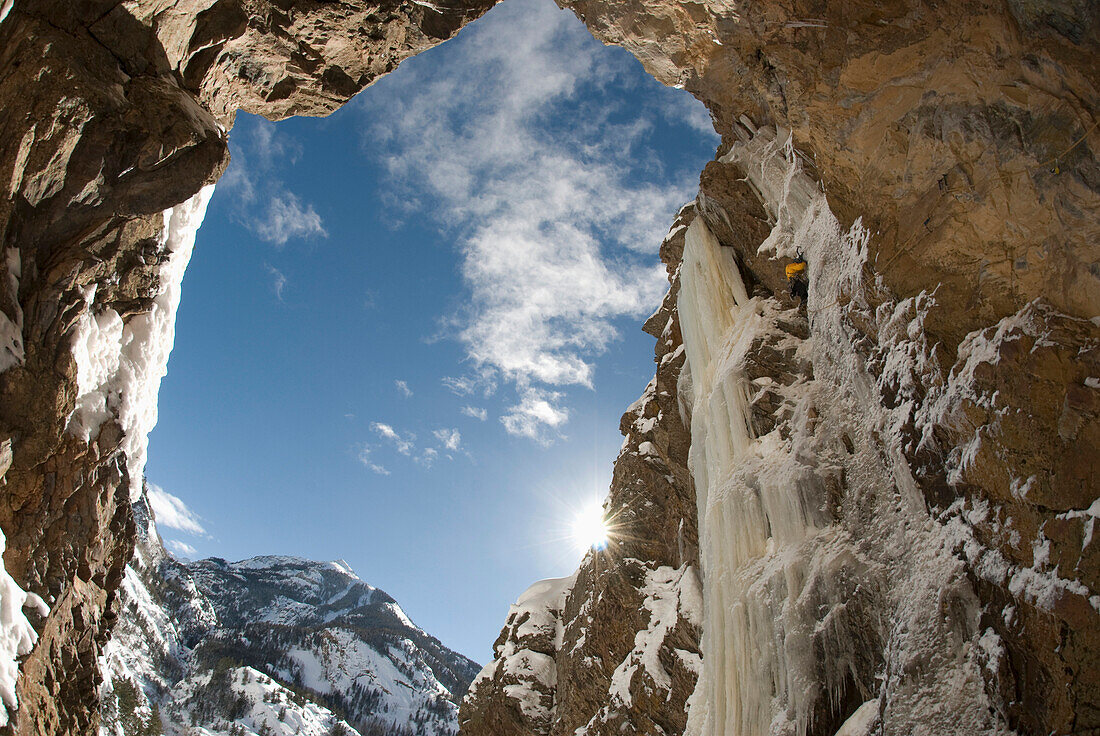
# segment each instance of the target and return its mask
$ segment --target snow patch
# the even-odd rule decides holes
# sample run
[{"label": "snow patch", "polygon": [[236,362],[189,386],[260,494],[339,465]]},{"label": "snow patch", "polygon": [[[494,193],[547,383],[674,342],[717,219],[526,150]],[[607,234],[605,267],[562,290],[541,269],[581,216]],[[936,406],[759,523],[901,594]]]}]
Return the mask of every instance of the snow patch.
[{"label": "snow patch", "polygon": [[[18,708],[16,688],[19,672],[19,658],[29,654],[37,641],[37,633],[23,612],[23,608],[33,608],[42,617],[48,616],[49,608],[39,596],[23,590],[4,568],[0,565],[0,702],[0,726],[7,726],[11,712]],[[0,559],[6,547],[6,537],[0,531]]]},{"label": "snow patch", "polygon": [[[15,312],[11,317],[0,311],[0,373],[23,362],[25,354],[22,335],[23,325],[23,315],[21,306],[18,300],[19,281],[21,277],[21,258],[19,249],[12,247],[5,250],[5,257],[8,279],[7,289]],[[12,1],[8,0],[4,13]]]},{"label": "snow patch", "polygon": [[104,422],[115,418],[123,431],[122,449],[126,455],[132,501],[140,496],[149,433],[157,423],[157,397],[161,380],[167,372],[167,365],[174,339],[174,326],[183,276],[191,256],[197,230],[201,224],[214,187],[210,184],[189,200],[165,211],[160,246],[168,255],[159,272],[160,291],[154,296],[151,309],[124,322],[116,311],[108,307],[95,313],[95,286],[89,287],[84,296],[86,307],[74,329],[72,352],[77,365],[78,396],[75,409],[68,422],[68,431],[88,442],[95,438]]},{"label": "snow patch", "polygon": [[702,594],[695,571],[687,564],[679,569],[663,566],[646,572],[646,581],[642,591],[645,597],[641,607],[650,615],[646,628],[636,632],[633,649],[613,673],[610,688],[611,705],[629,708],[633,703],[631,686],[638,674],[643,672],[649,681],[643,687],[651,686],[671,696],[671,679],[658,656],[667,637],[678,625],[682,617],[696,625],[701,624]]}]

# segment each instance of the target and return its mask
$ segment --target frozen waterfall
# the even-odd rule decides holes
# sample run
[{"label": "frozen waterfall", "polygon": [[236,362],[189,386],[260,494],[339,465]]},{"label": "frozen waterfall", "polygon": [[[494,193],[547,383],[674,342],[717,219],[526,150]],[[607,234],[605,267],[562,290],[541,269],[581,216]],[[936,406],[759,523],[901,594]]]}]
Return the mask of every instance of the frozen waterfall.
[{"label": "frozen waterfall", "polygon": [[703,647],[704,674],[693,701],[689,732],[696,734],[766,734],[771,730],[773,696],[787,692],[793,701],[804,687],[787,679],[803,669],[782,660],[805,656],[801,642],[777,640],[776,620],[786,595],[774,586],[795,592],[807,576],[806,560],[793,549],[815,527],[813,506],[796,489],[802,467],[776,437],[754,438],[749,409],[750,384],[741,369],[752,344],[769,328],[761,303],[749,298],[730,250],[721,248],[700,217],[688,229],[681,275],[680,316],[691,373],[692,407],[692,445],[689,463],[696,482],[703,566],[706,577]]},{"label": "frozen waterfall", "polygon": [[774,225],[765,242],[736,245],[779,260],[803,252],[810,272],[808,311],[802,314],[767,296],[750,297],[732,249],[721,246],[700,215],[687,231],[678,304],[687,358],[679,393],[692,430],[689,464],[696,486],[704,586],[703,669],[689,706],[689,736],[803,736],[810,730],[862,735],[881,714],[887,733],[938,734],[963,719],[972,733],[1000,733],[982,685],[980,637],[994,635],[979,628],[979,605],[961,563],[952,553],[951,532],[930,520],[902,450],[902,423],[911,417],[912,403],[887,408],[848,317],[855,312],[874,331],[885,374],[921,375],[930,387],[939,380],[929,360],[922,322],[930,295],[894,301],[867,272],[869,234],[859,220],[842,230],[818,184],[805,174],[788,132],[763,129],[744,134],[720,162],[737,165],[763,204]]}]

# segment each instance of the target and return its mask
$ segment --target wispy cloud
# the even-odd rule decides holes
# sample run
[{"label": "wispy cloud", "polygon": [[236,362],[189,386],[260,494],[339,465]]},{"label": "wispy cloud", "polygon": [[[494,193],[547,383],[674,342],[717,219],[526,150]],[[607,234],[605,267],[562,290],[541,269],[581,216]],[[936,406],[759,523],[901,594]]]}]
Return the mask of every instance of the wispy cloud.
[{"label": "wispy cloud", "polygon": [[371,455],[372,449],[370,446],[364,443],[357,448],[357,458],[359,462],[372,471],[381,475],[390,475],[390,471],[384,467],[374,462]]},{"label": "wispy cloud", "polygon": [[467,396],[478,393],[487,398],[493,395],[497,388],[496,380],[492,377],[492,370],[484,370],[477,374],[470,374],[458,377],[448,376],[443,377],[441,381],[445,387],[457,396]]},{"label": "wispy cloud", "polygon": [[460,432],[456,429],[449,429],[445,428],[433,431],[433,435],[441,444],[446,449],[453,452],[458,451],[461,441],[461,437]]},{"label": "wispy cloud", "polygon": [[237,219],[259,237],[281,248],[291,240],[328,236],[322,220],[311,203],[303,203],[280,176],[280,168],[295,161],[299,152],[297,144],[289,137],[278,132],[274,124],[261,118],[241,116],[231,134],[232,163],[219,183],[219,190],[236,195]]},{"label": "wispy cloud", "polygon": [[411,397],[413,394],[406,381],[402,380],[395,380],[394,382],[397,389],[402,394],[407,398]]},{"label": "wispy cloud", "polygon": [[312,204],[303,205],[296,195],[288,191],[273,195],[269,200],[267,206],[261,215],[251,217],[246,223],[259,237],[280,247],[285,245],[291,238],[306,238],[312,236],[327,237],[327,232],[323,226],[320,215],[315,211]]},{"label": "wispy cloud", "polygon": [[461,412],[465,415],[482,421],[487,421],[487,410],[483,408],[466,405],[461,408]]},{"label": "wispy cloud", "polygon": [[284,290],[287,284],[287,279],[282,272],[269,264],[266,264],[266,268],[269,274],[272,278],[272,287],[278,300],[282,303]]},{"label": "wispy cloud", "polygon": [[[429,76],[415,68],[398,70],[399,82],[378,85],[361,103],[372,121],[368,136],[387,151],[385,162],[400,197],[407,201],[431,201],[440,226],[457,235],[469,304],[452,325],[479,375],[510,381],[521,398],[502,422],[509,432],[538,439],[566,423],[569,414],[556,387],[593,385],[593,361],[617,336],[615,319],[646,314],[658,301],[667,284],[655,251],[674,212],[693,194],[694,176],[688,172],[647,185],[657,177],[647,162],[656,158],[646,144],[649,121],[624,117],[600,95],[601,86],[620,72],[623,57],[601,52],[573,16],[546,3],[515,1],[498,7],[443,52],[456,56]],[[470,378],[447,378],[443,382],[459,396],[475,390]]]},{"label": "wispy cloud", "polygon": [[195,547],[181,541],[173,539],[168,539],[165,544],[171,551],[176,553],[185,557],[193,558],[197,555],[197,551]]},{"label": "wispy cloud", "polygon": [[563,397],[560,392],[548,391],[535,388],[527,388],[521,392],[520,403],[509,408],[507,413],[500,418],[507,431],[514,435],[527,437],[545,444],[551,440],[548,431],[555,431],[569,420],[569,410],[561,405]]},{"label": "wispy cloud", "polygon": [[158,527],[175,529],[192,535],[201,536],[206,533],[199,516],[194,512],[179,498],[169,493],[156,484],[148,483],[148,496],[149,502],[155,516]]},{"label": "wispy cloud", "polygon": [[379,436],[394,443],[397,450],[402,454],[407,455],[411,455],[415,448],[414,444],[416,437],[412,432],[402,433],[397,431],[391,425],[374,421],[371,425],[371,429],[376,432]]}]

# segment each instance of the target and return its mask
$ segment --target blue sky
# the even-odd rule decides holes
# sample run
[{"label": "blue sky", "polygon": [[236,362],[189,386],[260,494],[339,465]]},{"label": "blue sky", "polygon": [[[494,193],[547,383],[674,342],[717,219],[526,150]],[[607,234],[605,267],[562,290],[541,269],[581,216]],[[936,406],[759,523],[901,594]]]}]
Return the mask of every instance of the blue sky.
[{"label": "blue sky", "polygon": [[147,478],[157,486],[161,532],[178,555],[240,559],[264,553],[347,560],[364,580],[391,593],[420,626],[478,662],[486,662],[511,602],[536,579],[569,574],[583,555],[568,533],[577,509],[605,495],[620,442],[618,418],[652,377],[653,340],[639,330],[668,285],[655,253],[679,206],[694,197],[698,173],[718,145],[704,108],[685,93],[659,86],[623,50],[602,47],[573,16],[545,0],[508,0],[444,45],[410,60],[329,118],[270,122],[241,114],[230,137],[233,163],[215,192],[184,282],[174,349],[160,395],[160,420],[150,439]]}]

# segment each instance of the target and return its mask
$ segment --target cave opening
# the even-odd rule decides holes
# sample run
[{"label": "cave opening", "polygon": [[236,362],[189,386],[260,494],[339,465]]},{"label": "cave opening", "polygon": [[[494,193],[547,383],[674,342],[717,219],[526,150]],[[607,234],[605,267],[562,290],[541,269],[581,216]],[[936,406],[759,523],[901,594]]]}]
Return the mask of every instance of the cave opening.
[{"label": "cave opening", "polygon": [[230,138],[233,161],[214,192],[183,285],[174,350],[159,397],[160,419],[151,436],[146,476],[164,505],[185,510],[161,525],[165,540],[178,556],[238,559],[267,554],[346,560],[365,580],[393,595],[419,625],[456,650],[484,663],[507,605],[531,580],[570,573],[580,556],[568,538],[575,509],[604,496],[619,443],[618,418],[652,377],[653,343],[639,329],[668,285],[655,251],[680,206],[694,198],[698,173],[719,142],[704,108],[685,92],[660,86],[623,49],[601,46],[575,17],[546,0],[509,0],[439,47],[413,57],[326,119],[294,118],[275,124],[240,112]]}]

